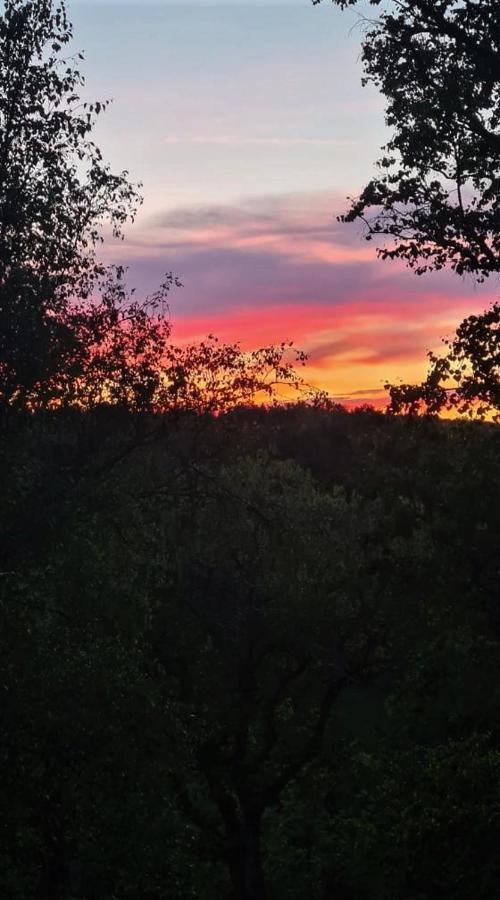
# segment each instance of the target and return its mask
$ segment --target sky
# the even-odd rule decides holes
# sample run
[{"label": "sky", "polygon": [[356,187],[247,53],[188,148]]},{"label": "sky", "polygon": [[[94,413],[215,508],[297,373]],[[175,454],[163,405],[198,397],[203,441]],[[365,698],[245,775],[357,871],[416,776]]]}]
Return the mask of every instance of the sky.
[{"label": "sky", "polygon": [[184,284],[171,298],[174,341],[196,340],[212,333],[250,348],[289,339],[310,355],[305,378],[313,385],[348,403],[383,402],[385,381],[418,380],[425,374],[425,351],[437,347],[467,313],[486,307],[493,285],[480,286],[446,272],[418,278],[401,264],[379,261],[374,245],[364,240],[361,225],[343,225],[336,220],[376,170],[374,164],[388,135],[384,123],[384,103],[373,86],[361,87],[360,47],[363,25],[358,14],[338,10],[326,1],[316,7],[308,0],[228,0],[224,2],[156,0],[68,0],[77,48],[85,51],[86,93],[95,99],[114,99],[96,128],[96,141],[114,170],[128,169],[133,180],[142,182],[143,206],[122,243],[105,245],[106,259],[129,266],[129,282],[141,292],[153,291],[170,269]]}]

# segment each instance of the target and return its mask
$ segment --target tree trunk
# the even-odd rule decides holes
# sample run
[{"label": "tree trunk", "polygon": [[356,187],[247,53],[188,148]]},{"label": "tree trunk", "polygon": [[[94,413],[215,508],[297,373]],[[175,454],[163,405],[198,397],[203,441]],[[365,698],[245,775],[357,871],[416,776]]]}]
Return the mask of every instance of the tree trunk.
[{"label": "tree trunk", "polygon": [[229,900],[266,900],[267,895],[262,861],[261,844],[261,815],[243,815],[236,834],[229,835],[231,849],[228,855],[228,864],[231,876],[232,888]]}]

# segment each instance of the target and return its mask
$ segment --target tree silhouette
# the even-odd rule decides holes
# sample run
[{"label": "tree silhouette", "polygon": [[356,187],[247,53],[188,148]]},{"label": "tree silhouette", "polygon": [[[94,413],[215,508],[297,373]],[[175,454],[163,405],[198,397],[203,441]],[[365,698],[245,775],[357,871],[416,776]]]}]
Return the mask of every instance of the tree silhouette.
[{"label": "tree silhouette", "polygon": [[429,414],[435,414],[445,410],[456,410],[460,413],[485,418],[489,413],[498,421],[500,414],[500,305],[496,303],[482,315],[470,315],[460,324],[453,339],[444,341],[446,349],[444,356],[440,356],[433,352],[428,352],[429,368],[425,381],[418,385],[386,385],[391,399],[389,409],[391,413],[415,415],[423,411]]},{"label": "tree silhouette", "polygon": [[63,53],[73,37],[63,1],[56,5],[50,0],[7,0],[0,18],[0,405],[23,404],[38,386],[48,381],[64,362],[76,337],[70,303],[72,297],[88,298],[102,269],[95,257],[95,246],[101,239],[101,227],[108,221],[116,237],[121,234],[122,225],[133,215],[139,199],[125,172],[115,176],[103,162],[101,153],[90,137],[98,115],[105,109],[107,103],[83,104],[78,94],[85,81],[77,66],[83,55],[67,58]]},{"label": "tree silhouette", "polygon": [[[171,328],[167,302],[169,290],[181,283],[170,273],[155,294],[139,302],[125,284],[123,267],[105,268],[97,258],[96,247],[102,240],[103,226],[109,224],[114,237],[121,237],[124,224],[133,218],[140,199],[126,172],[114,176],[91,137],[98,116],[106,109],[107,102],[82,103],[79,95],[85,80],[79,69],[82,53],[67,58],[64,53],[73,36],[63,0],[7,0],[0,21],[0,409],[36,409],[78,405],[86,410],[100,403],[117,404],[136,411],[187,408],[217,412],[232,404],[252,401],[256,395],[271,396],[276,383],[298,384],[301,380],[293,369],[289,344],[264,348],[248,354],[237,345],[220,345],[213,341],[183,349],[169,343]],[[304,362],[304,354],[296,353],[297,361]]]},{"label": "tree silhouette", "polygon": [[[494,0],[458,4],[455,0],[404,0],[383,4],[379,0],[369,0],[377,10],[377,19],[367,21],[363,44],[364,82],[374,82],[386,99],[386,122],[393,133],[378,164],[379,174],[371,180],[345,217],[346,222],[361,217],[367,225],[367,238],[380,235],[392,238],[391,244],[379,250],[383,258],[402,259],[419,273],[449,265],[459,274],[468,272],[482,279],[500,268],[500,9]],[[333,0],[340,7],[355,6],[357,1]]]},{"label": "tree silhouette", "polygon": [[[378,15],[374,21],[367,18],[363,44],[364,83],[373,82],[386,98],[386,122],[393,132],[378,163],[379,174],[369,182],[343,219],[348,222],[361,219],[366,225],[366,238],[391,238],[378,252],[383,259],[403,260],[418,274],[448,266],[459,275],[470,274],[481,281],[500,270],[500,6],[493,0],[460,3],[455,0],[401,0],[384,4],[379,0],[370,0]],[[448,354],[441,362],[432,354],[429,378],[421,387],[397,386],[391,391],[392,410],[414,409],[421,399],[429,412],[450,404],[471,411],[476,400],[482,413],[487,405],[498,411],[499,374],[498,367],[498,306],[480,316],[464,320]],[[448,391],[447,377],[468,370],[471,376],[459,375],[457,391]],[[357,6],[357,0],[331,0],[341,8]]]}]

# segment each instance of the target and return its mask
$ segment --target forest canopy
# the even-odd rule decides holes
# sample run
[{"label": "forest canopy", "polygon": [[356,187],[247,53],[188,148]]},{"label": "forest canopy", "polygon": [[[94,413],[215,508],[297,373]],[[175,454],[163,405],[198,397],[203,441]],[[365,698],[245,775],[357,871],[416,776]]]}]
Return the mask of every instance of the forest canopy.
[{"label": "forest canopy", "polygon": [[[210,338],[187,348],[172,344],[168,300],[179,280],[171,273],[150,297],[138,299],[123,268],[103,268],[98,253],[104,223],[118,234],[136,212],[140,198],[127,173],[112,174],[91,136],[104,104],[81,105],[81,57],[65,58],[72,31],[63,3],[46,0],[5,0],[0,19],[0,790],[0,896],[9,900],[344,900],[497,900],[500,886],[500,561],[500,430],[492,423],[379,413],[368,407],[351,412],[321,396],[258,406],[259,394],[273,400],[276,386],[304,387],[290,361],[305,361],[286,343],[248,353]],[[495,200],[483,196],[495,180],[493,58],[497,41],[497,3],[374,2],[379,18],[366,32],[365,65],[396,104],[396,73],[420,76],[421,53],[431,54],[426,71],[457,79],[457,103],[437,77],[423,80],[406,117],[393,109],[399,180],[391,180],[392,163],[348,215],[363,214],[374,196],[379,207],[370,228],[391,226],[392,255],[404,257],[412,243],[424,267],[441,263],[486,276],[497,241]],[[442,357],[431,357],[431,375],[424,386],[391,387],[393,412],[417,413],[423,410],[498,408],[498,303],[482,316],[468,316]],[[444,152],[453,127],[464,141],[475,195],[455,193],[431,186],[427,213],[412,205],[428,183],[424,166]],[[408,243],[392,204],[401,185],[414,231]],[[466,99],[479,104],[488,139],[473,132]],[[442,130],[416,128],[431,101]],[[476,50],[492,37],[481,74]],[[477,96],[466,78],[478,66]],[[397,68],[382,71],[384,52]]]}]

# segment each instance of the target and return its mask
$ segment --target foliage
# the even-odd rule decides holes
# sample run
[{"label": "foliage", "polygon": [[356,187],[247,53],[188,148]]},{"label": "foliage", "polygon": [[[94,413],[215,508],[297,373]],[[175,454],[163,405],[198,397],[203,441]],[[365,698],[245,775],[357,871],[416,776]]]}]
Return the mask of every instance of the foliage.
[{"label": "foliage", "polygon": [[[151,643],[155,661],[176,681],[176,706],[183,722],[191,722],[189,741],[176,774],[188,815],[222,857],[231,876],[235,897],[262,897],[265,891],[260,847],[262,826],[273,821],[282,793],[312,765],[320,751],[335,703],[346,683],[365,676],[376,664],[372,642],[381,619],[373,610],[370,630],[363,623],[371,603],[356,572],[362,570],[362,528],[356,501],[348,504],[340,491],[324,496],[297,467],[257,456],[216,472],[214,480],[201,487],[195,510],[191,499],[171,511],[173,532],[178,536],[174,570],[163,550],[165,573],[160,584],[167,582],[178,600],[174,607],[161,589],[151,619]],[[165,514],[157,531],[165,545]],[[198,785],[196,794],[188,794],[185,784]]]},{"label": "foliage", "polygon": [[139,302],[127,288],[121,266],[105,270],[96,257],[96,245],[102,241],[103,226],[109,224],[114,237],[120,237],[127,219],[133,218],[139,199],[125,172],[114,176],[91,137],[98,116],[106,109],[107,102],[82,103],[79,94],[85,81],[78,67],[83,55],[66,58],[63,54],[73,37],[64,2],[7,0],[0,21],[0,409],[37,409],[76,404],[87,410],[100,403],[117,404],[132,410],[183,408],[217,411],[242,402],[250,402],[258,395],[272,397],[276,384],[303,385],[291,362],[304,362],[304,356],[284,344],[246,353],[237,345],[223,346],[213,340],[183,349],[169,343],[171,329],[167,304],[168,291],[179,282],[171,273],[153,295]]},{"label": "foliage", "polygon": [[[356,898],[360,900],[421,900],[436,896],[496,900],[499,882],[500,623],[498,541],[500,526],[499,432],[493,425],[386,416],[367,409],[352,414],[320,397],[292,405],[254,406],[258,394],[273,399],[276,384],[300,385],[285,344],[248,353],[212,339],[184,349],[171,344],[167,301],[174,275],[143,302],[127,289],[124,269],[103,270],[93,256],[104,215],[119,229],[135,197],[125,178],[110,176],[89,136],[99,106],[82,114],[73,106],[80,77],[72,64],[62,72],[58,55],[71,36],[63,5],[7,0],[0,22],[0,112],[7,187],[0,199],[1,382],[0,481],[0,779],[4,813],[0,827],[0,894],[13,900],[221,900]],[[453,401],[466,409],[498,403],[498,307],[465,321],[443,359],[430,358],[434,393],[423,396],[432,412]],[[457,24],[485,5],[401,1],[400,12],[439,13]],[[448,377],[456,379],[455,399],[446,394]],[[408,403],[403,387],[392,405]]]},{"label": "foliage", "polygon": [[47,302],[56,304],[85,275],[91,273],[94,262],[93,248],[101,239],[101,225],[109,221],[117,235],[136,206],[137,196],[124,173],[115,177],[102,161],[101,153],[90,137],[97,117],[106,107],[106,103],[83,104],[78,95],[85,81],[78,68],[82,55],[66,58],[61,54],[74,37],[63,2],[55,4],[49,0],[6,0],[0,22],[0,182],[1,186],[0,209],[0,284],[3,288],[13,283],[13,289],[30,291],[30,280],[45,288]]},{"label": "foliage", "polygon": [[[237,344],[220,344],[214,336],[201,343],[183,346],[171,344],[171,325],[168,306],[169,291],[180,283],[172,273],[167,274],[164,282],[154,294],[140,302],[126,286],[124,268],[117,267],[108,271],[98,286],[99,292],[95,298],[72,303],[56,314],[42,317],[39,321],[35,336],[39,354],[43,344],[44,367],[38,369],[37,378],[23,377],[24,387],[11,383],[9,406],[13,410],[36,410],[76,406],[87,411],[104,404],[137,412],[177,410],[218,413],[231,407],[277,397],[278,387],[309,393],[295,365],[305,363],[305,355],[289,344],[272,345],[246,352]],[[32,369],[33,360],[24,344],[18,344],[16,354],[15,376],[17,380],[26,367]]]},{"label": "foliage", "polygon": [[[344,221],[362,220],[366,226],[366,239],[391,238],[378,252],[383,259],[403,260],[419,274],[448,266],[459,275],[470,274],[481,280],[500,270],[500,9],[496,0],[476,0],[466,3],[455,0],[400,0],[386,4],[379,0],[369,0],[376,9],[376,20],[367,18],[363,43],[364,83],[370,81],[379,87],[386,100],[386,122],[393,133],[378,164],[379,175],[372,179],[352,205]],[[498,414],[500,381],[498,366],[499,341],[497,304],[480,316],[470,316],[461,323],[444,359],[430,353],[430,370],[423,384],[390,386],[392,412],[438,412],[444,409]],[[356,6],[358,0],[333,0],[339,7]]]},{"label": "foliage", "polygon": [[0,18],[0,402],[3,407],[26,397],[64,362],[73,338],[70,305],[71,296],[89,297],[97,274],[102,271],[95,258],[94,247],[101,239],[101,226],[109,222],[116,237],[126,220],[133,215],[139,198],[124,173],[115,176],[103,162],[100,152],[90,137],[97,117],[105,108],[107,103],[83,104],[78,96],[84,80],[77,66],[83,56],[63,57],[63,52],[73,38],[64,3],[55,4],[50,0],[7,0]]},{"label": "foliage", "polygon": [[[9,802],[0,837],[3,894],[14,898],[159,897],[308,897],[317,900],[333,895],[392,900],[436,891],[461,899],[476,881],[487,900],[496,897],[498,881],[491,848],[497,840],[492,800],[498,787],[498,639],[498,433],[494,426],[387,417],[372,412],[314,409],[303,404],[285,409],[244,408],[216,417],[183,413],[160,416],[110,408],[54,410],[12,420],[2,447],[1,630],[2,792]],[[437,866],[433,846],[442,848]]]},{"label": "foliage", "polygon": [[386,385],[391,399],[389,411],[396,414],[436,414],[444,410],[456,410],[460,413],[483,418],[492,412],[497,421],[500,413],[500,305],[496,303],[482,315],[470,315],[460,324],[452,341],[445,340],[446,350],[444,357],[429,351],[429,370],[425,381],[419,385]]},{"label": "foliage", "polygon": [[[419,273],[448,265],[460,275],[466,271],[482,278],[500,269],[500,208],[499,204],[500,138],[498,131],[500,111],[500,10],[493,0],[464,3],[453,0],[407,0],[385,4],[380,0],[370,0],[370,5],[377,8],[377,19],[367,21],[363,45],[365,80],[375,82],[387,100],[386,122],[394,132],[379,163],[380,174],[369,183],[346,217],[348,221],[362,216],[368,227],[368,236],[385,235],[394,239],[393,245],[380,250],[382,258],[403,259]],[[340,6],[356,6],[356,0],[349,3],[332,0]],[[375,210],[372,218],[366,218],[369,210]]]}]

